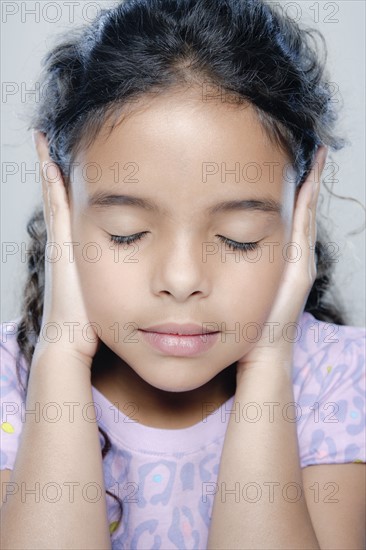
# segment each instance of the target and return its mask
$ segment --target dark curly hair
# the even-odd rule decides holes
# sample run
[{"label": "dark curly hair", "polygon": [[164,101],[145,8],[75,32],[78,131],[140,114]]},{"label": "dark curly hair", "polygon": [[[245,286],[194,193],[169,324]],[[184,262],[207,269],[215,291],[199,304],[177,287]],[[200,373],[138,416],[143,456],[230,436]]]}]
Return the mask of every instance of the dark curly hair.
[{"label": "dark curly hair", "polygon": [[[78,152],[91,144],[107,119],[113,118],[116,124],[122,108],[141,97],[193,84],[216,87],[241,104],[249,102],[254,108],[262,125],[272,142],[288,155],[297,176],[296,188],[301,186],[312,166],[318,148],[322,143],[334,152],[345,146],[346,140],[333,133],[338,116],[331,92],[332,87],[325,69],[327,53],[324,38],[317,29],[303,28],[285,14],[282,7],[268,4],[263,0],[124,0],[111,9],[102,9],[92,23],[68,32],[43,58],[41,76],[42,98],[32,113],[29,128],[43,132],[48,139],[51,159],[59,165],[67,190],[70,183],[70,168]],[[43,309],[46,230],[42,206],[38,206],[26,226],[30,237],[27,279],[23,290],[22,309],[16,337],[19,348],[17,359],[17,372],[19,380],[20,356],[24,356],[29,372],[36,339],[40,332]],[[330,300],[325,297],[327,291],[331,292],[334,261],[327,252],[328,236],[319,222],[316,249],[317,275],[304,308],[319,320],[343,325],[349,324],[344,307],[334,294]],[[108,435],[99,427],[104,439],[102,458],[112,447]],[[321,37],[325,54],[322,60],[315,36]],[[121,522],[123,507],[119,498],[107,491],[119,504]],[[103,344],[97,354],[103,353]]]}]

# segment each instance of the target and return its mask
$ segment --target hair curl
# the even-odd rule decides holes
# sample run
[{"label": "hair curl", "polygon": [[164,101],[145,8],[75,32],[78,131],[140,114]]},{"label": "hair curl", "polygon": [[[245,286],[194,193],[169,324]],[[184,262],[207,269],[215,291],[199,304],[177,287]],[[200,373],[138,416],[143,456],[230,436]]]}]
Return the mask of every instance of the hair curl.
[{"label": "hair curl", "polygon": [[[151,93],[163,92],[187,85],[210,85],[224,91],[239,104],[249,102],[254,108],[269,138],[290,157],[297,177],[296,187],[300,187],[311,169],[318,146],[324,144],[335,152],[345,146],[345,140],[333,133],[338,116],[331,94],[331,85],[325,70],[326,50],[324,38],[317,29],[302,29],[284,13],[280,6],[274,7],[261,0],[124,0],[111,9],[102,9],[92,23],[67,33],[43,58],[41,77],[42,99],[32,114],[29,128],[44,132],[49,142],[50,158],[59,165],[67,188],[70,181],[70,168],[78,152],[91,144],[107,120],[114,117],[114,123],[118,121],[122,108]],[[21,317],[17,332],[18,346],[17,371],[19,380],[20,355],[24,356],[29,371],[37,337],[40,333],[43,308],[46,231],[41,205],[34,212],[26,226],[30,238],[27,279],[24,287]],[[328,236],[319,222],[316,249],[317,275],[304,309],[320,320],[341,325],[349,324],[343,306],[334,294],[330,302],[324,295],[331,291],[334,262],[328,254],[326,245]],[[104,437],[103,458],[112,446],[108,435],[98,427]],[[322,61],[315,40],[315,34],[322,38],[325,54]],[[122,516],[122,502],[108,491],[120,504],[120,523]]]}]

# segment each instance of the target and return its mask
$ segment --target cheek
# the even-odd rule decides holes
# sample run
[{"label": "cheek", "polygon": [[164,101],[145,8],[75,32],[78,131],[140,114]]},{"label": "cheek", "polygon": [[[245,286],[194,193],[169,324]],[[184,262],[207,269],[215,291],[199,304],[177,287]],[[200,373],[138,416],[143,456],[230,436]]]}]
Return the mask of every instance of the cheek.
[{"label": "cheek", "polygon": [[[267,319],[277,293],[286,263],[282,253],[284,244],[282,240],[276,238],[271,240],[272,246],[262,246],[261,255],[253,251],[246,255],[240,255],[240,262],[232,264],[230,272],[230,285],[227,284],[227,273],[225,277],[225,308],[230,318],[244,323],[261,323]],[[275,247],[274,243],[279,243]]]},{"label": "cheek", "polygon": [[120,299],[125,291],[125,283],[129,284],[127,268],[121,274],[121,268],[113,249],[109,248],[108,236],[102,233],[100,229],[91,224],[86,217],[76,211],[72,217],[72,234],[74,242],[79,243],[75,248],[75,259],[84,301],[90,320],[98,318],[113,304]]},{"label": "cheek", "polygon": [[101,243],[95,243],[90,242],[79,249],[76,259],[85,306],[90,320],[96,321],[101,325],[105,327],[117,322],[121,323],[134,322],[133,313],[138,308],[145,309],[142,302],[141,290],[146,284],[146,280],[143,280],[144,274],[139,267],[138,263],[127,263],[123,261],[124,257],[121,254],[120,261],[111,249]]}]

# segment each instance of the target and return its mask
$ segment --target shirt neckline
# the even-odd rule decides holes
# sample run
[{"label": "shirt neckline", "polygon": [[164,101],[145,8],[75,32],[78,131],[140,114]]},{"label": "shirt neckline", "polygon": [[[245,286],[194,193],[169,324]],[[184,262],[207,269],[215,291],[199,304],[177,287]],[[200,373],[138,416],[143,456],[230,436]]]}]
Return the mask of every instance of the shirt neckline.
[{"label": "shirt neckline", "polygon": [[[92,386],[93,399],[96,407],[97,420],[110,435],[124,447],[144,453],[179,453],[196,452],[219,439],[224,437],[231,414],[236,412],[232,410],[234,402],[234,394],[211,414],[204,419],[195,424],[185,428],[173,429],[158,428],[144,425],[126,415],[109,400],[96,388]],[[314,318],[310,313],[304,311],[300,317],[299,323],[303,327],[306,323]],[[295,344],[295,351],[298,346]]]},{"label": "shirt neckline", "polygon": [[184,453],[197,451],[225,435],[234,399],[234,394],[211,414],[204,419],[193,425],[184,428],[172,429],[158,428],[144,425],[126,415],[112,403],[96,388],[92,386],[93,399],[96,406],[97,421],[106,429],[113,439],[126,447],[136,451],[160,453]]}]

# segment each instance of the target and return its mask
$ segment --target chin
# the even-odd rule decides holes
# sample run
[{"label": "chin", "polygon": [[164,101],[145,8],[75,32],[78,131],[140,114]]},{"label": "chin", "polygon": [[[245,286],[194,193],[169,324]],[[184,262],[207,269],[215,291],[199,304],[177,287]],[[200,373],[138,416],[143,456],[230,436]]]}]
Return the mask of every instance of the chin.
[{"label": "chin", "polygon": [[[174,393],[178,393],[192,391],[201,387],[206,384],[209,380],[205,379],[201,381],[192,382],[192,379],[188,380],[177,381],[176,377],[170,384],[166,377],[164,380],[153,379],[142,377],[145,382],[150,385],[157,389],[162,391]],[[138,375],[141,377],[141,374]]]}]

